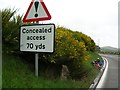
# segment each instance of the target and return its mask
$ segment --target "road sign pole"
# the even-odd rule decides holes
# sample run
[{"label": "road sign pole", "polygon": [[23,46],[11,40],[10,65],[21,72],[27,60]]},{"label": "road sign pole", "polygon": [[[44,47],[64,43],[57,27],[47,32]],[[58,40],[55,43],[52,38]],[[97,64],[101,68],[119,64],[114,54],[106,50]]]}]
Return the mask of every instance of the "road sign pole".
[{"label": "road sign pole", "polygon": [[[46,5],[44,4],[43,0],[39,0],[35,1],[37,0],[32,0],[32,1],[29,6],[27,11],[23,19],[23,21],[24,23],[29,22],[33,22],[34,24],[34,21],[37,25],[39,22],[39,21],[50,20],[51,18],[51,16],[48,10],[47,9]],[[47,43],[43,42],[45,43],[44,45],[42,41],[41,43],[40,41],[39,46],[38,43],[35,44],[37,45],[34,45],[34,43],[28,42],[26,43],[28,44],[22,44],[25,43],[25,40],[21,39],[21,42],[24,42],[22,43],[21,44],[20,50],[23,51],[30,49],[29,50],[29,51],[33,50],[37,50],[36,51],[40,49],[40,50],[44,49],[45,52],[46,50],[46,48],[48,45],[45,47],[45,45]],[[38,76],[38,65],[39,53],[35,53],[35,76]],[[43,36],[43,40],[46,41],[46,37],[48,37],[48,36],[53,34],[49,34],[49,35],[45,36],[47,35],[44,36],[43,35],[39,37],[41,38]],[[26,36],[25,32],[26,32],[25,28],[22,28],[21,26],[21,30],[24,31],[24,35]],[[52,29],[51,31],[51,26],[49,30],[50,32],[51,33]],[[36,39],[35,42],[36,42],[38,41]],[[27,45],[26,49],[25,46],[25,45]],[[21,32],[22,34],[23,36],[23,32]],[[49,26],[45,27],[48,28],[48,27]],[[30,40],[33,41],[33,40],[34,39]],[[43,24],[42,26],[44,27]],[[37,49],[32,49],[35,48]],[[50,53],[50,48],[49,51]],[[29,37],[28,35],[27,37]]]},{"label": "road sign pole", "polygon": [[38,53],[35,53],[35,76],[39,77],[38,76]]},{"label": "road sign pole", "polygon": [[[38,76],[38,62],[39,54],[37,53],[35,53],[35,76],[39,77]],[[40,21],[36,21],[36,24],[40,23],[38,22]]]},{"label": "road sign pole", "polygon": [[[42,0],[36,0],[38,1],[34,0],[31,0],[33,1],[29,4],[31,5],[29,6],[27,11],[23,19],[23,21],[24,23],[29,22],[33,22],[34,24],[34,22],[38,24],[40,22],[38,21],[50,20],[51,18],[51,16],[48,10],[47,9],[47,8]],[[27,46],[27,50],[29,47],[29,49],[33,49],[35,46],[36,50],[41,49],[46,49],[45,45],[42,44],[42,43],[39,45],[33,45],[35,44],[30,42],[26,44],[29,46]],[[38,62],[39,54],[37,53],[35,53],[35,76],[38,76]],[[20,49],[21,51],[26,49],[24,48],[23,48],[25,44],[21,44],[21,48]],[[26,28],[22,29],[23,31],[27,31],[24,29]],[[45,37],[48,37],[46,36],[42,36],[46,39]],[[50,30],[51,32],[51,27]],[[24,39],[23,41],[25,42]],[[50,33],[49,35],[51,35]]]}]

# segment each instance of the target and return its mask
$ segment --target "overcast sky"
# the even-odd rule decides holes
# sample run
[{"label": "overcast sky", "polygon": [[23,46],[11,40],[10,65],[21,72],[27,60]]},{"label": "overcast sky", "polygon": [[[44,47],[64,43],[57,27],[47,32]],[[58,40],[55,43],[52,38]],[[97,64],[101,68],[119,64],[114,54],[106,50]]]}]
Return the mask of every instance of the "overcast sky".
[{"label": "overcast sky", "polygon": [[[118,1],[120,1],[120,0],[43,0],[50,13],[52,17],[52,19],[48,21],[41,21],[44,23],[53,23],[56,25],[63,26],[72,30],[77,31],[83,32],[83,33],[88,35],[89,36],[94,40],[97,45],[99,44],[102,48],[102,46],[107,46],[118,47]],[[0,3],[0,7],[1,9],[10,7],[11,8],[19,9],[18,13],[22,15],[23,13],[23,16],[26,12],[29,5],[32,0],[1,0]]]}]

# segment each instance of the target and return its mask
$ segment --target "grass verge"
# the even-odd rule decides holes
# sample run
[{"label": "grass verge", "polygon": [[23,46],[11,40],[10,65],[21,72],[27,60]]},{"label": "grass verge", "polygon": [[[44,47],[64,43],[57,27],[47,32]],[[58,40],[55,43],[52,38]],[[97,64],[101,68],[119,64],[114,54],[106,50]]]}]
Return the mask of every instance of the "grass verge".
[{"label": "grass verge", "polygon": [[[27,63],[22,62],[20,58],[15,56],[3,54],[3,77],[2,75],[3,82],[2,84],[3,88],[89,88],[90,84],[92,83],[99,71],[96,69],[91,65],[91,61],[96,59],[96,58],[100,57],[100,56],[94,53],[90,52],[87,53],[90,55],[90,59],[86,65],[86,67],[89,71],[85,76],[85,77],[81,78],[83,79],[79,81],[71,80],[62,81],[58,79],[54,80],[49,80],[46,78],[42,76],[37,77],[35,76],[34,75],[34,70],[29,69],[31,68],[30,65],[26,64]],[[33,66],[32,68],[34,68]]]}]

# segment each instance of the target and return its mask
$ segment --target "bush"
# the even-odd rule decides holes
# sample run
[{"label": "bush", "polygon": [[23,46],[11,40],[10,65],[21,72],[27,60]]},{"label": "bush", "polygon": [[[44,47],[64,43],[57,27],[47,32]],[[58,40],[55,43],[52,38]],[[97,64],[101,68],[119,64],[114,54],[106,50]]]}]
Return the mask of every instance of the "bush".
[{"label": "bush", "polygon": [[18,52],[19,48],[19,29],[21,24],[21,20],[22,16],[18,15],[19,16],[14,16],[17,10],[5,9],[3,9],[2,12],[2,34],[3,48],[3,52],[10,53],[15,52],[17,50]]},{"label": "bush", "polygon": [[[72,78],[78,78],[82,77],[85,72],[87,72],[87,69],[86,71],[84,67],[85,65],[85,61],[89,59],[89,57],[86,53],[88,50],[89,47],[89,51],[94,51],[94,48],[91,48],[92,44],[93,45],[95,45],[92,39],[81,33],[79,32],[74,32],[70,30],[63,27],[58,27],[56,28],[55,37],[55,52],[52,54],[44,54],[45,56],[43,57],[46,57],[46,61],[48,60],[49,62],[54,63],[60,66],[61,65],[67,65],[70,71],[70,74]],[[82,37],[86,36],[86,40],[87,38],[91,44],[87,44],[87,45],[86,47],[84,40],[85,42],[85,37],[83,41]],[[96,46],[92,46],[94,47]]]}]

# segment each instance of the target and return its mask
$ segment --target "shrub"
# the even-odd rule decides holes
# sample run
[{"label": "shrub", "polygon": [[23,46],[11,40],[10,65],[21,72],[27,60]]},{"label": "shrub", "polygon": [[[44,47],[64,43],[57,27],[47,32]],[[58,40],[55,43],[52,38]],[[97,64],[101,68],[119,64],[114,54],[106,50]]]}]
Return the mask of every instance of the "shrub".
[{"label": "shrub", "polygon": [[[94,51],[94,48],[91,48],[92,44],[93,45],[95,45],[93,41],[92,43],[92,39],[83,34],[78,32],[74,32],[70,30],[63,27],[58,27],[56,28],[55,37],[55,52],[52,54],[45,54],[46,60],[47,62],[47,60],[52,63],[54,63],[58,65],[63,65],[61,64],[67,65],[70,71],[70,74],[72,78],[77,78],[75,79],[82,77],[83,75],[86,71],[84,67],[85,63],[85,61],[89,59],[89,57],[86,53],[89,47],[89,50]],[[82,37],[86,36],[86,40],[87,38],[91,44],[87,44],[87,46],[84,44],[86,44],[82,38]],[[94,47],[96,46],[92,46]]]},{"label": "shrub", "polygon": [[2,34],[3,48],[3,52],[5,52],[9,53],[14,52],[19,49],[19,30],[21,23],[21,19],[22,17],[20,15],[14,16],[17,10],[5,9],[3,9],[2,12]]}]

